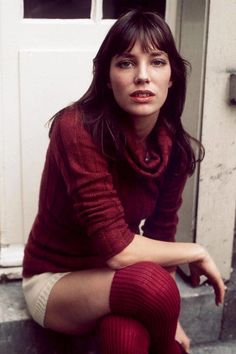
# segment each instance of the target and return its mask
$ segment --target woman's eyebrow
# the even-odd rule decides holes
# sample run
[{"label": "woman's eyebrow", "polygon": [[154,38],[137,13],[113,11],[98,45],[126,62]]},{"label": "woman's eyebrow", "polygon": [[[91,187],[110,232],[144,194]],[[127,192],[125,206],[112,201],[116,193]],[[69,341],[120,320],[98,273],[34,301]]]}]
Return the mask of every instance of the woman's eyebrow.
[{"label": "woman's eyebrow", "polygon": [[151,52],[150,51],[150,55],[154,57],[155,55],[155,57],[158,56],[164,56],[162,55],[167,56],[168,56],[166,52],[160,50]]}]

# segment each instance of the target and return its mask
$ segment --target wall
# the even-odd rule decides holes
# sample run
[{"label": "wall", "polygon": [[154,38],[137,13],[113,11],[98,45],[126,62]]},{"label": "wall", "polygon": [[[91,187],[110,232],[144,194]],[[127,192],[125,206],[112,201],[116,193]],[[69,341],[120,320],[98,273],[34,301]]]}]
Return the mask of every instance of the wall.
[{"label": "wall", "polygon": [[229,92],[229,72],[232,70],[236,71],[236,23],[235,19],[236,11],[236,0],[215,0],[210,2],[208,36],[207,45],[206,68],[202,130],[202,141],[206,150],[206,155],[204,161],[201,165],[200,175],[197,226],[197,235],[196,240],[207,247],[215,259],[220,268],[224,278],[228,279],[230,275],[235,217],[236,183],[236,106],[230,106],[228,102]]},{"label": "wall", "polygon": [[[200,140],[201,136],[202,106],[202,95],[204,83],[205,63],[206,37],[208,18],[208,0],[182,0],[179,3],[179,38],[177,38],[179,45],[181,55],[189,61],[191,65],[191,69],[189,73],[188,80],[186,102],[182,118],[183,124],[185,128],[191,135]],[[197,193],[198,183],[198,171],[196,168],[194,175],[188,179],[184,192],[184,200],[179,215],[179,221],[177,239],[181,241],[193,242],[195,240],[196,224]]]}]

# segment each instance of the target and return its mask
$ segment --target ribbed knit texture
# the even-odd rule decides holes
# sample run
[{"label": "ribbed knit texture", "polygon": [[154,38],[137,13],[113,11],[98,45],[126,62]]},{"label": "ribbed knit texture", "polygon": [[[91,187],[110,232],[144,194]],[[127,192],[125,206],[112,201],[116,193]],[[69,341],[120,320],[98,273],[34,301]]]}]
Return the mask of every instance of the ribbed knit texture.
[{"label": "ribbed knit texture", "polygon": [[180,308],[180,298],[178,289],[174,280],[162,267],[150,262],[141,262],[116,271],[111,288],[110,299],[110,307],[112,313],[121,315],[133,318],[142,323],[146,328],[150,335],[152,347],[155,352],[161,354],[181,354],[181,349],[175,340],[175,334]]},{"label": "ribbed knit texture", "polygon": [[100,354],[148,354],[148,350],[150,345],[150,340],[148,332],[142,324],[136,320],[131,318],[128,318],[116,315],[108,315],[102,319],[100,324],[99,333]]},{"label": "ribbed knit texture", "polygon": [[[26,246],[22,273],[26,277],[45,272],[62,272],[106,266],[106,260],[119,253],[131,243],[135,233],[139,233],[140,221],[146,219],[143,228],[145,236],[166,241],[174,240],[177,222],[177,211],[180,206],[182,192],[186,179],[186,173],[176,174],[168,170],[172,144],[166,128],[159,123],[152,131],[152,138],[148,147],[151,160],[145,161],[147,151],[145,146],[133,136],[127,135],[127,142],[124,160],[112,162],[105,157],[93,140],[89,132],[85,129],[81,115],[73,106],[64,110],[56,118],[52,131],[41,182],[38,213],[36,217]],[[180,161],[176,161],[176,166],[180,166]]]}]

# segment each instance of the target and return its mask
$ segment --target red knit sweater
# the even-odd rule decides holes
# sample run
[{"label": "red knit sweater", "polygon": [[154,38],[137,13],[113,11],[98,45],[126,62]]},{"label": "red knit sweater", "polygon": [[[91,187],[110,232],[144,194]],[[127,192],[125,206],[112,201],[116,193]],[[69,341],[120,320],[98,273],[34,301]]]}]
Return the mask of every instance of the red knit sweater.
[{"label": "red knit sweater", "polygon": [[22,272],[25,277],[44,272],[57,272],[68,271],[105,266],[108,259],[122,251],[133,239],[135,233],[140,233],[139,226],[141,220],[146,219],[142,230],[145,236],[157,239],[169,241],[174,240],[178,218],[177,211],[181,205],[182,193],[186,179],[186,174],[169,174],[168,165],[171,154],[172,142],[164,126],[158,125],[153,132],[154,138],[149,148],[150,161],[145,161],[146,149],[131,133],[127,133],[127,142],[124,161],[110,162],[100,151],[85,128],[78,112],[73,108],[68,108],[55,120],[45,162],[41,183],[38,213],[35,220],[26,246]]}]

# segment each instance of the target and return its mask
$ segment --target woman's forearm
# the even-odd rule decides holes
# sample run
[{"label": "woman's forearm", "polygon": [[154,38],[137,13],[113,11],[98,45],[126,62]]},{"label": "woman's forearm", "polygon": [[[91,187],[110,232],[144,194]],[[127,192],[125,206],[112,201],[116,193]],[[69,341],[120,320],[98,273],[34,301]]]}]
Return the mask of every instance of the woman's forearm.
[{"label": "woman's forearm", "polygon": [[111,268],[115,269],[119,269],[138,262],[143,261],[151,261],[159,264],[163,266],[176,266],[176,265],[200,261],[204,258],[206,252],[202,246],[193,243],[171,242],[160,241],[147,238],[146,236],[135,235],[133,241],[121,252],[115,256],[109,259],[107,263]]}]

